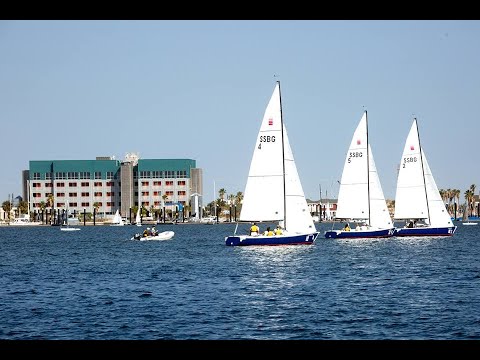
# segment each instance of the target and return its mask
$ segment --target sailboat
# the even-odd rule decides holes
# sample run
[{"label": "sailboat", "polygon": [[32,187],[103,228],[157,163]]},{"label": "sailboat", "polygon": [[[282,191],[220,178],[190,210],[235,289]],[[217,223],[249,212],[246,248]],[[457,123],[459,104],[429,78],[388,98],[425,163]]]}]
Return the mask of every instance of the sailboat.
[{"label": "sailboat", "polygon": [[405,226],[401,228],[396,228],[394,236],[452,236],[458,227],[453,224],[449,214],[441,197],[425,155],[423,148],[421,146],[417,122],[415,117],[406,140],[402,156],[398,175],[396,191],[394,221],[405,221]]},{"label": "sailboat", "polygon": [[348,227],[337,230],[333,229],[325,232],[325,238],[383,238],[393,236],[395,229],[386,204],[368,137],[368,128],[367,111],[365,111],[353,135],[346,157],[339,189],[336,218],[347,221]]},{"label": "sailboat", "polygon": [[124,226],[124,222],[121,216],[120,215],[119,210],[117,209],[111,224],[110,226]]},{"label": "sailboat", "polygon": [[272,95],[266,109],[257,138],[251,162],[239,218],[239,222],[259,223],[264,222],[271,222],[276,223],[283,228],[283,234],[277,235],[247,234],[249,235],[237,234],[238,222],[235,228],[234,235],[225,237],[225,245],[230,246],[269,245],[284,245],[313,244],[319,234],[315,227],[307,205],[282,116],[280,82],[277,81]]},{"label": "sailboat", "polygon": [[81,229],[76,227],[71,227],[69,221],[70,216],[69,215],[69,210],[67,205],[65,213],[65,225],[60,227],[60,230],[63,231],[78,231]]},{"label": "sailboat", "polygon": [[136,222],[136,226],[142,226],[141,221],[141,214],[140,216],[141,211],[141,207],[138,207],[138,210],[137,210],[135,222]]}]

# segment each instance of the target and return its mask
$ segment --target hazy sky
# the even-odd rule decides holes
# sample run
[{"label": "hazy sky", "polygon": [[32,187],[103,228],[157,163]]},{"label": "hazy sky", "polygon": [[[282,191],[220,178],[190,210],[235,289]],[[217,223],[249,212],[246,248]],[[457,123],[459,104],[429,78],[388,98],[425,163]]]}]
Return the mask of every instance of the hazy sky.
[{"label": "hazy sky", "polygon": [[278,78],[281,82],[284,120],[306,197],[313,200],[328,196],[336,198],[348,145],[365,108],[368,112],[369,138],[385,197],[394,200],[398,165],[414,115],[418,118],[421,142],[438,187],[461,189],[461,201],[471,184],[480,185],[477,157],[480,140],[480,21],[321,20],[317,21],[234,20],[90,21],[0,21],[0,111],[1,143],[0,202],[7,201],[9,194],[22,195],[21,171],[28,168],[30,160],[93,159],[97,156],[112,156],[122,160],[127,152],[136,152],[144,159],[193,158],[204,173],[204,203],[213,201],[213,191],[224,187],[228,195],[244,190],[253,149],[264,111]]}]

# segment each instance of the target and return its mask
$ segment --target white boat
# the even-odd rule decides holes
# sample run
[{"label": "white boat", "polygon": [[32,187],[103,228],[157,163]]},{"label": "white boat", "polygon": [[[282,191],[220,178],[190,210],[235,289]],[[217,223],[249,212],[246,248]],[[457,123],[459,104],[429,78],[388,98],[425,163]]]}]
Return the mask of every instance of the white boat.
[{"label": "white boat", "polygon": [[237,234],[238,222],[233,235],[225,237],[225,245],[230,246],[269,245],[284,245],[313,244],[319,234],[315,226],[307,205],[284,124],[282,116],[280,82],[277,81],[272,95],[265,111],[255,145],[248,175],[239,221],[245,223],[275,222],[283,227],[283,234],[270,236]]},{"label": "white boat", "polygon": [[124,226],[124,222],[121,216],[120,215],[119,210],[117,209],[111,224],[110,226]]},{"label": "white boat", "polygon": [[213,224],[217,223],[217,217],[215,216],[206,216],[208,217],[203,217],[200,221],[201,223],[206,224]]},{"label": "white boat", "polygon": [[136,218],[135,220],[136,226],[142,226],[141,222],[141,218],[140,211],[141,213],[141,208],[139,207],[136,214]]},{"label": "white boat", "polygon": [[396,191],[394,221],[405,221],[404,227],[396,228],[394,236],[452,236],[455,232],[457,228],[452,222],[451,216],[449,214],[441,197],[423,149],[420,142],[417,120],[415,117],[406,140],[402,156],[398,175]]},{"label": "white boat", "polygon": [[9,225],[20,226],[24,226],[41,225],[41,222],[39,221],[32,221],[30,220],[30,216],[27,214],[23,214],[18,217],[13,219],[14,220],[10,222]]},{"label": "white boat", "polygon": [[[65,213],[65,224],[60,227],[60,230],[63,231],[78,231],[81,229],[76,227],[70,226],[70,216],[68,206],[67,207]],[[76,223],[78,223],[78,219],[75,219]]]},{"label": "white boat", "polygon": [[154,236],[143,236],[143,234],[138,233],[134,235],[131,239],[132,240],[146,241],[151,240],[169,240],[173,238],[175,233],[172,231],[163,231],[165,232],[161,232]]},{"label": "white boat", "polygon": [[383,238],[393,236],[395,229],[388,210],[376,167],[368,136],[368,126],[367,111],[365,111],[353,135],[346,157],[339,189],[336,218],[347,222],[349,228],[327,230],[324,238]]}]

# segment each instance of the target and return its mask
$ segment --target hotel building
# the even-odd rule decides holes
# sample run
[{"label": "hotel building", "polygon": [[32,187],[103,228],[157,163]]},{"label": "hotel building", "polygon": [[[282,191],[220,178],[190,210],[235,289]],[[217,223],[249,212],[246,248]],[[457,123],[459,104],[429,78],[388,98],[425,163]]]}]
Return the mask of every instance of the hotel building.
[{"label": "hotel building", "polygon": [[[112,157],[98,157],[94,160],[55,160],[29,161],[29,170],[23,172],[24,192],[24,198],[28,200],[30,212],[39,213],[41,209],[41,202],[48,204],[49,195],[53,194],[54,209],[69,209],[70,213],[88,212],[93,213],[95,203],[98,207],[97,214],[112,215],[119,209],[121,216],[129,218],[133,206],[144,206],[147,210],[164,208],[175,211],[191,204],[190,199],[191,194],[203,194],[203,180],[202,169],[196,167],[196,161],[191,159],[141,159],[135,154],[126,154],[124,161],[117,160]],[[194,214],[201,209],[201,202],[198,209],[191,208],[190,213]]]}]

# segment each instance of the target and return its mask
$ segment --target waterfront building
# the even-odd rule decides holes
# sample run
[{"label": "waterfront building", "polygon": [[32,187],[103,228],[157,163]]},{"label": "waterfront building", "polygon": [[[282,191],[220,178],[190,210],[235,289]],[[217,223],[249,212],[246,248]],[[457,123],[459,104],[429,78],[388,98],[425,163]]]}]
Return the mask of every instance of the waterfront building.
[{"label": "waterfront building", "polygon": [[128,153],[122,161],[117,160],[113,157],[98,157],[94,160],[33,160],[29,162],[29,170],[23,172],[24,190],[24,198],[28,199],[30,212],[41,212],[41,203],[48,203],[53,194],[53,209],[64,209],[68,208],[69,212],[79,213],[84,212],[93,213],[95,204],[98,208],[96,212],[100,216],[113,215],[118,208],[122,217],[130,218],[133,206],[144,206],[148,211],[158,209],[176,211],[190,205],[190,196],[195,193],[203,193],[202,169],[196,167],[196,161],[191,159],[142,159],[136,154]]}]

